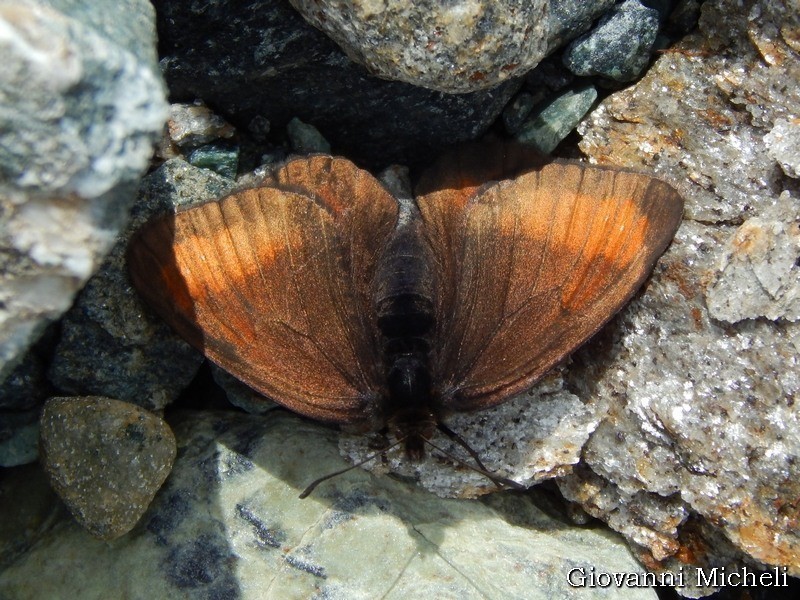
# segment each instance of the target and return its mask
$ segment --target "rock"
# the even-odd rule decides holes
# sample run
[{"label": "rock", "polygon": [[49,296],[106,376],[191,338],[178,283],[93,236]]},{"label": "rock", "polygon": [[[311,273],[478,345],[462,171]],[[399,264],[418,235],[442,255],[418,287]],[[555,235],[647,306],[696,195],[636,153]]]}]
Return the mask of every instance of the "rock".
[{"label": "rock", "polygon": [[19,411],[24,411],[38,407],[52,394],[52,390],[46,378],[46,361],[54,340],[52,326],[33,347],[21,357],[20,361],[0,384],[0,410]]},{"label": "rock", "polygon": [[[753,217],[740,226],[727,242],[714,275],[714,279],[705,293],[709,312],[713,318],[732,323],[751,318],[765,317],[771,320],[785,319],[789,321],[800,321],[800,267],[797,262],[800,256],[800,210],[796,208],[800,199],[791,197],[788,191],[782,194],[784,210],[771,219]],[[800,158],[800,148],[797,155]]]},{"label": "rock", "polygon": [[187,156],[187,162],[196,167],[213,171],[226,179],[234,179],[237,175],[239,159],[239,151],[238,147],[220,144],[209,144],[193,149]]},{"label": "rock", "polygon": [[536,99],[532,94],[525,92],[521,92],[507,105],[502,114],[503,121],[506,131],[512,134],[516,133],[532,110],[536,103]]},{"label": "rock", "polygon": [[547,52],[550,21],[547,17],[548,2],[541,0],[522,2],[511,0],[496,1],[470,0],[447,4],[436,0],[411,1],[397,0],[388,7],[383,3],[367,0],[345,1],[339,0],[289,0],[307,21],[330,36],[350,58],[378,76],[448,93],[464,93],[492,88],[535,67]]},{"label": "rock", "polygon": [[800,120],[794,117],[791,121],[785,118],[777,118],[773,127],[764,139],[770,155],[780,166],[786,175],[796,179],[800,178]]},{"label": "rock", "polygon": [[571,43],[563,55],[564,64],[573,73],[580,76],[600,75],[621,82],[630,81],[637,78],[649,62],[651,53],[659,28],[660,20],[658,11],[636,0],[626,0],[606,13],[595,28]]},{"label": "rock", "polygon": [[185,104],[175,103],[170,106],[170,118],[168,124],[168,132],[170,141],[180,147],[194,147],[229,138],[234,135],[235,129],[207,107],[201,103],[191,104]]},{"label": "rock", "polygon": [[314,126],[305,123],[294,117],[287,125],[287,133],[291,147],[297,154],[326,153],[330,154],[331,146]]},{"label": "rock", "polygon": [[522,124],[514,136],[517,141],[531,146],[543,154],[550,154],[557,146],[576,126],[590,109],[597,98],[597,91],[592,85],[584,85],[580,87],[569,89],[557,95],[534,110]]},{"label": "rock", "polygon": [[[800,329],[796,317],[798,203],[795,183],[767,150],[765,138],[781,119],[790,121],[800,103],[800,84],[800,66],[789,30],[800,19],[790,2],[760,2],[747,12],[734,0],[714,0],[703,3],[700,30],[663,55],[636,86],[611,95],[580,125],[581,147],[595,162],[650,169],[680,189],[686,200],[685,221],[644,291],[618,317],[614,326],[577,354],[566,376],[567,387],[583,399],[589,395],[608,411],[585,445],[580,466],[557,482],[564,495],[623,534],[642,561],[652,569],[676,572],[687,565],[787,567],[789,574],[800,575],[800,537],[794,524],[796,498],[800,497],[800,418],[795,401],[800,391],[798,360]],[[698,586],[680,593],[695,596],[711,593],[713,586]]]},{"label": "rock", "polygon": [[41,536],[50,530],[55,523],[64,518],[66,510],[49,484],[45,474],[38,464],[33,464],[5,470],[0,480],[0,513],[3,517],[0,521],[0,587],[2,587],[3,569],[25,553]]},{"label": "rock", "polygon": [[195,203],[222,196],[234,183],[206,169],[195,168],[178,158],[167,162],[143,181],[130,224],[98,272],[88,283],[64,319],[54,358],[49,370],[49,377],[58,389],[77,395],[103,395],[118,398],[156,411],[172,402],[193,378],[203,359],[201,355],[171,331],[168,326],[145,307],[133,289],[128,276],[125,254],[129,237],[150,218],[183,205]]},{"label": "rock", "polygon": [[797,13],[785,3],[776,3],[784,8],[773,23],[760,24],[765,11],[754,8],[751,16],[727,2],[705,2],[698,33],[688,36],[658,60],[639,84],[608,97],[577,129],[583,137],[579,147],[595,162],[638,168],[649,167],[681,191],[687,199],[686,217],[703,222],[738,224],[772,206],[787,186],[784,173],[764,144],[765,137],[780,119],[790,120],[800,104],[800,85],[785,84],[800,81],[800,64],[779,36],[769,43],[773,32],[800,20]]},{"label": "rock", "polygon": [[548,54],[588,30],[596,19],[615,4],[617,0],[550,0],[548,13],[549,25]]},{"label": "rock", "polygon": [[[0,575],[0,596],[17,597],[23,592],[53,599],[114,593],[166,597],[263,598],[266,590],[276,597],[435,597],[484,598],[488,597],[565,598],[607,597],[607,590],[593,587],[571,588],[567,581],[569,569],[642,572],[617,539],[595,529],[568,527],[539,508],[529,495],[499,494],[486,501],[442,500],[408,483],[355,470],[325,482],[307,500],[296,497],[312,479],[348,466],[338,455],[334,431],[279,411],[266,417],[218,412],[178,414],[174,426],[180,451],[171,476],[134,531],[110,545],[89,538],[75,526],[62,522]],[[652,589],[627,589],[626,598],[656,598]]]},{"label": "rock", "polygon": [[[468,444],[492,474],[517,481],[526,487],[568,473],[579,460],[582,448],[601,420],[596,405],[589,400],[586,405],[576,396],[565,389],[559,372],[551,374],[532,391],[521,394],[489,410],[452,415],[445,424]],[[472,498],[498,490],[497,486],[486,476],[471,469],[476,463],[459,444],[437,431],[431,442],[446,453],[428,448],[430,455],[426,461],[415,463],[408,460],[402,447],[395,447],[363,467],[378,473],[392,472],[442,497]],[[378,434],[371,436],[343,434],[340,441],[341,452],[354,464],[365,460],[387,445],[387,441]]]},{"label": "rock", "polygon": [[160,418],[132,404],[101,397],[65,398],[52,398],[46,403],[41,420],[41,459],[52,485],[78,522],[96,537],[106,540],[114,539],[130,531],[138,521],[169,474],[176,454],[175,439],[170,429]]},{"label": "rock", "polygon": [[227,372],[211,363],[211,373],[214,381],[223,391],[229,403],[249,413],[261,415],[273,410],[279,406],[276,403],[260,394]]},{"label": "rock", "polygon": [[38,441],[39,433],[38,410],[22,412],[0,412],[0,467],[12,467],[27,464],[35,461],[38,457]]},{"label": "rock", "polygon": [[60,0],[5,0],[0,3],[0,46],[4,59],[0,65],[0,130],[4,131],[0,151],[0,376],[3,380],[47,324],[69,308],[76,294],[112,245],[117,231],[123,227],[139,176],[145,168],[167,115],[165,92],[156,62],[153,6],[147,0],[89,3]]},{"label": "rock", "polygon": [[330,39],[305,21],[288,3],[271,0],[256,0],[240,7],[203,1],[194,11],[184,1],[158,0],[157,5],[163,70],[173,96],[183,102],[201,98],[241,131],[262,136],[265,122],[274,136],[284,131],[288,122],[295,117],[317,129],[329,142],[334,152],[379,169],[391,163],[422,163],[436,157],[442,148],[461,141],[472,140],[486,132],[521,83],[509,80],[494,89],[463,94],[448,94],[371,76],[363,67],[350,61]]}]

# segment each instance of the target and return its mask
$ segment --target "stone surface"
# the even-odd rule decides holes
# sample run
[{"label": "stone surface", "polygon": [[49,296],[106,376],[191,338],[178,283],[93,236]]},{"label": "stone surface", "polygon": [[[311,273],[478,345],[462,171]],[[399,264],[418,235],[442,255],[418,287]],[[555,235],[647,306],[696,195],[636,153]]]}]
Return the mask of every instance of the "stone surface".
[{"label": "stone surface", "polygon": [[169,474],[176,454],[175,439],[168,425],[158,417],[132,404],[101,397],[51,398],[45,405],[41,421],[41,460],[52,485],[79,523],[93,535],[104,540],[114,539],[130,531],[138,521]]},{"label": "stone surface", "polygon": [[659,28],[660,20],[658,11],[635,0],[626,0],[611,9],[590,32],[573,41],[566,50],[563,56],[564,65],[577,76],[600,75],[620,82],[631,81],[638,77],[649,61]]},{"label": "stone surface", "polygon": [[156,0],[163,70],[173,97],[181,101],[203,100],[240,130],[262,138],[266,122],[273,142],[278,141],[288,122],[295,117],[317,128],[330,143],[333,152],[378,168],[393,163],[424,162],[437,156],[442,148],[460,141],[471,140],[486,132],[520,84],[511,80],[492,90],[453,95],[370,76],[365,69],[349,60],[328,37],[307,23],[287,2],[275,0],[252,0],[240,5],[207,1],[190,4],[175,0]]},{"label": "stone surface", "polygon": [[136,180],[148,163],[151,151],[166,117],[165,92],[156,63],[153,8],[146,0],[120,2],[85,3],[66,0],[5,0],[0,3],[0,51],[4,58],[0,67],[0,129],[4,134],[0,150],[0,361],[0,379],[5,377],[46,325],[69,307],[75,295],[111,246],[134,195]]},{"label": "stone surface", "polygon": [[[590,400],[585,404],[576,396],[563,388],[563,381],[558,371],[550,375],[532,391],[517,396],[490,410],[454,415],[445,423],[474,450],[491,473],[517,481],[527,487],[569,472],[580,457],[582,447],[601,420],[596,405]],[[470,469],[475,463],[460,445],[437,430],[431,442],[451,456],[443,455],[441,451],[428,448],[429,458],[421,463],[409,462],[402,447],[395,447],[363,467],[379,473],[393,472],[443,497],[470,498],[498,490],[496,485],[484,475]],[[341,452],[354,463],[364,460],[386,445],[386,441],[377,434],[371,437],[343,434],[340,443]],[[464,461],[460,465],[451,457]]]},{"label": "stone surface", "polygon": [[538,106],[519,127],[514,137],[519,142],[531,146],[544,154],[550,154],[556,147],[576,126],[590,109],[597,98],[597,91],[592,85],[583,85],[565,91]]},{"label": "stone surface", "polygon": [[316,127],[305,123],[294,117],[287,125],[287,134],[290,146],[294,152],[300,154],[323,153],[330,153],[331,147],[326,139],[322,135]]},{"label": "stone surface", "polygon": [[[688,563],[715,566],[788,566],[790,574],[800,574],[800,540],[796,525],[800,480],[800,412],[795,400],[800,392],[800,327],[796,324],[798,184],[782,166],[797,159],[790,151],[779,158],[769,152],[769,135],[780,121],[792,122],[800,105],[800,59],[795,48],[800,17],[793,2],[756,1],[746,10],[734,0],[715,0],[703,3],[699,30],[663,55],[638,85],[609,96],[580,127],[582,149],[596,162],[652,169],[683,192],[686,200],[686,219],[647,287],[618,318],[617,324],[576,355],[566,378],[568,388],[582,398],[589,393],[608,412],[585,446],[580,467],[557,481],[564,494],[625,535],[642,561],[652,569],[676,570]],[[714,590],[704,587],[680,591],[696,597]]]},{"label": "stone surface", "polygon": [[0,481],[0,513],[3,517],[0,521],[0,581],[2,577],[2,569],[24,554],[38,538],[47,532],[55,522],[64,518],[66,510],[49,484],[45,474],[38,464],[33,464],[4,470]]},{"label": "stone surface", "polygon": [[207,144],[191,150],[187,155],[186,160],[192,165],[204,169],[208,169],[227,179],[234,179],[237,174],[239,163],[239,148],[235,146],[220,144]]},{"label": "stone surface", "polygon": [[714,273],[714,278],[705,292],[709,313],[714,318],[731,323],[762,317],[772,320],[785,319],[791,321],[800,320],[800,223],[800,198],[792,197],[787,190],[782,195],[778,205],[782,210],[765,211],[764,217],[754,217],[747,220],[727,241]]},{"label": "stone surface", "polygon": [[616,0],[550,0],[548,14],[549,24],[548,54],[589,29],[593,23],[600,15],[614,6]]},{"label": "stone surface", "polygon": [[786,175],[795,178],[800,178],[800,117],[794,116],[791,121],[784,118],[776,119],[773,127],[764,139],[771,157],[779,164]]},{"label": "stone surface", "polygon": [[772,23],[762,23],[766,12],[760,2],[748,13],[737,3],[705,2],[698,33],[686,37],[655,63],[639,84],[608,97],[577,130],[584,137],[579,146],[594,162],[652,169],[687,196],[686,216],[701,222],[739,224],[773,204],[790,183],[765,144],[765,137],[781,118],[791,122],[800,104],[800,67],[796,52],[782,36],[782,30],[791,42],[790,33],[800,27],[798,13],[787,3],[775,3],[783,8]]},{"label": "stone surface", "polygon": [[38,456],[38,438],[39,434],[38,411],[28,411],[24,412],[0,412],[0,467],[12,467],[27,464],[35,461]]},{"label": "stone surface", "polygon": [[[386,477],[374,476],[357,469],[327,482],[305,501],[296,497],[310,480],[346,466],[336,450],[335,432],[282,412],[265,417],[210,412],[177,415],[174,426],[180,450],[172,474],[139,524],[128,535],[109,544],[94,540],[70,522],[61,522],[40,539],[33,548],[0,573],[0,596],[11,597],[34,593],[40,597],[59,598],[106,596],[109,589],[128,597],[278,598],[282,597],[387,598],[447,597],[470,598],[606,598],[608,589],[569,587],[566,576],[571,568],[642,572],[618,539],[602,531],[572,527],[540,510],[530,497],[520,494],[499,494],[486,501],[442,500],[414,486]],[[627,589],[626,598],[656,598],[652,589]]]},{"label": "stone surface", "polygon": [[548,50],[548,2],[544,0],[503,0],[499,1],[471,0],[444,3],[437,0],[378,2],[374,0],[289,0],[307,21],[330,36],[350,58],[378,76],[448,93],[463,93],[492,88],[509,79],[523,74],[538,64]]},{"label": "stone surface", "polygon": [[195,104],[187,104],[175,103],[170,106],[170,117],[168,123],[168,132],[170,141],[180,147],[194,147],[234,136],[235,129],[207,107],[199,103]]},{"label": "stone surface", "polygon": [[63,321],[61,334],[49,372],[50,379],[59,390],[78,395],[104,395],[128,401],[155,411],[172,402],[193,377],[203,359],[201,355],[180,339],[142,303],[133,289],[128,276],[125,254],[129,237],[150,218],[181,206],[220,197],[231,188],[233,182],[205,169],[196,168],[179,159],[172,159],[144,179],[129,226],[109,255],[100,270],[88,283]]}]

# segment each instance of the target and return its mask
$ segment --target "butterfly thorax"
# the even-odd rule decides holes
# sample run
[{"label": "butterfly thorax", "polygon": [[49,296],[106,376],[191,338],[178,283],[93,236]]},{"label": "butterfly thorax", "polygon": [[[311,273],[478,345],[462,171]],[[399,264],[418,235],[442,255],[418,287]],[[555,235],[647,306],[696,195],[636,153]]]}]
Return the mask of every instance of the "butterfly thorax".
[{"label": "butterfly thorax", "polygon": [[435,284],[432,274],[430,252],[421,231],[418,211],[415,205],[401,201],[400,216],[397,228],[378,267],[375,303],[386,385],[383,407],[385,418],[390,430],[400,439],[405,439],[406,452],[411,459],[418,460],[424,456],[424,443],[432,434],[437,421],[434,409],[430,356],[435,323],[433,299]]}]

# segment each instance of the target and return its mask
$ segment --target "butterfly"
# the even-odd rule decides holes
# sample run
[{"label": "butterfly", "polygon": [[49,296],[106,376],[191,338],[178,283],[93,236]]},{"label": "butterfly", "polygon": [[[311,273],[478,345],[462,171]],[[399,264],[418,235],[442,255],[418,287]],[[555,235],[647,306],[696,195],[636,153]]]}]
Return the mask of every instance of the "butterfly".
[{"label": "butterfly", "polygon": [[425,443],[449,413],[487,409],[526,389],[596,333],[637,292],[676,233],[682,217],[683,200],[669,184],[637,172],[566,161],[544,161],[518,145],[467,146],[442,159],[419,178],[415,199],[394,198],[371,174],[344,158],[316,155],[289,160],[259,186],[154,220],[139,231],[130,242],[128,257],[131,278],[139,293],[177,332],[212,361],[265,396],[304,416],[365,432],[389,428],[413,461],[423,458]]}]

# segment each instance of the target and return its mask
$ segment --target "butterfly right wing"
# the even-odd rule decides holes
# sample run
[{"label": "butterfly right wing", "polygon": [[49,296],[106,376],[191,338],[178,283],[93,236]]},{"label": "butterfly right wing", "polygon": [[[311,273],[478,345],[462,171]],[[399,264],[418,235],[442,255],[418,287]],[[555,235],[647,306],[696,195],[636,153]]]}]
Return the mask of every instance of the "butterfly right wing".
[{"label": "butterfly right wing", "polygon": [[437,317],[434,370],[439,386],[437,392],[444,411],[462,411],[491,407],[515,393],[523,391],[585,341],[623,306],[646,278],[656,260],[671,241],[682,217],[682,199],[666,184],[642,174],[570,163],[551,163],[505,181],[488,184],[465,199],[460,191],[439,190],[417,198],[437,263],[446,266]]}]

